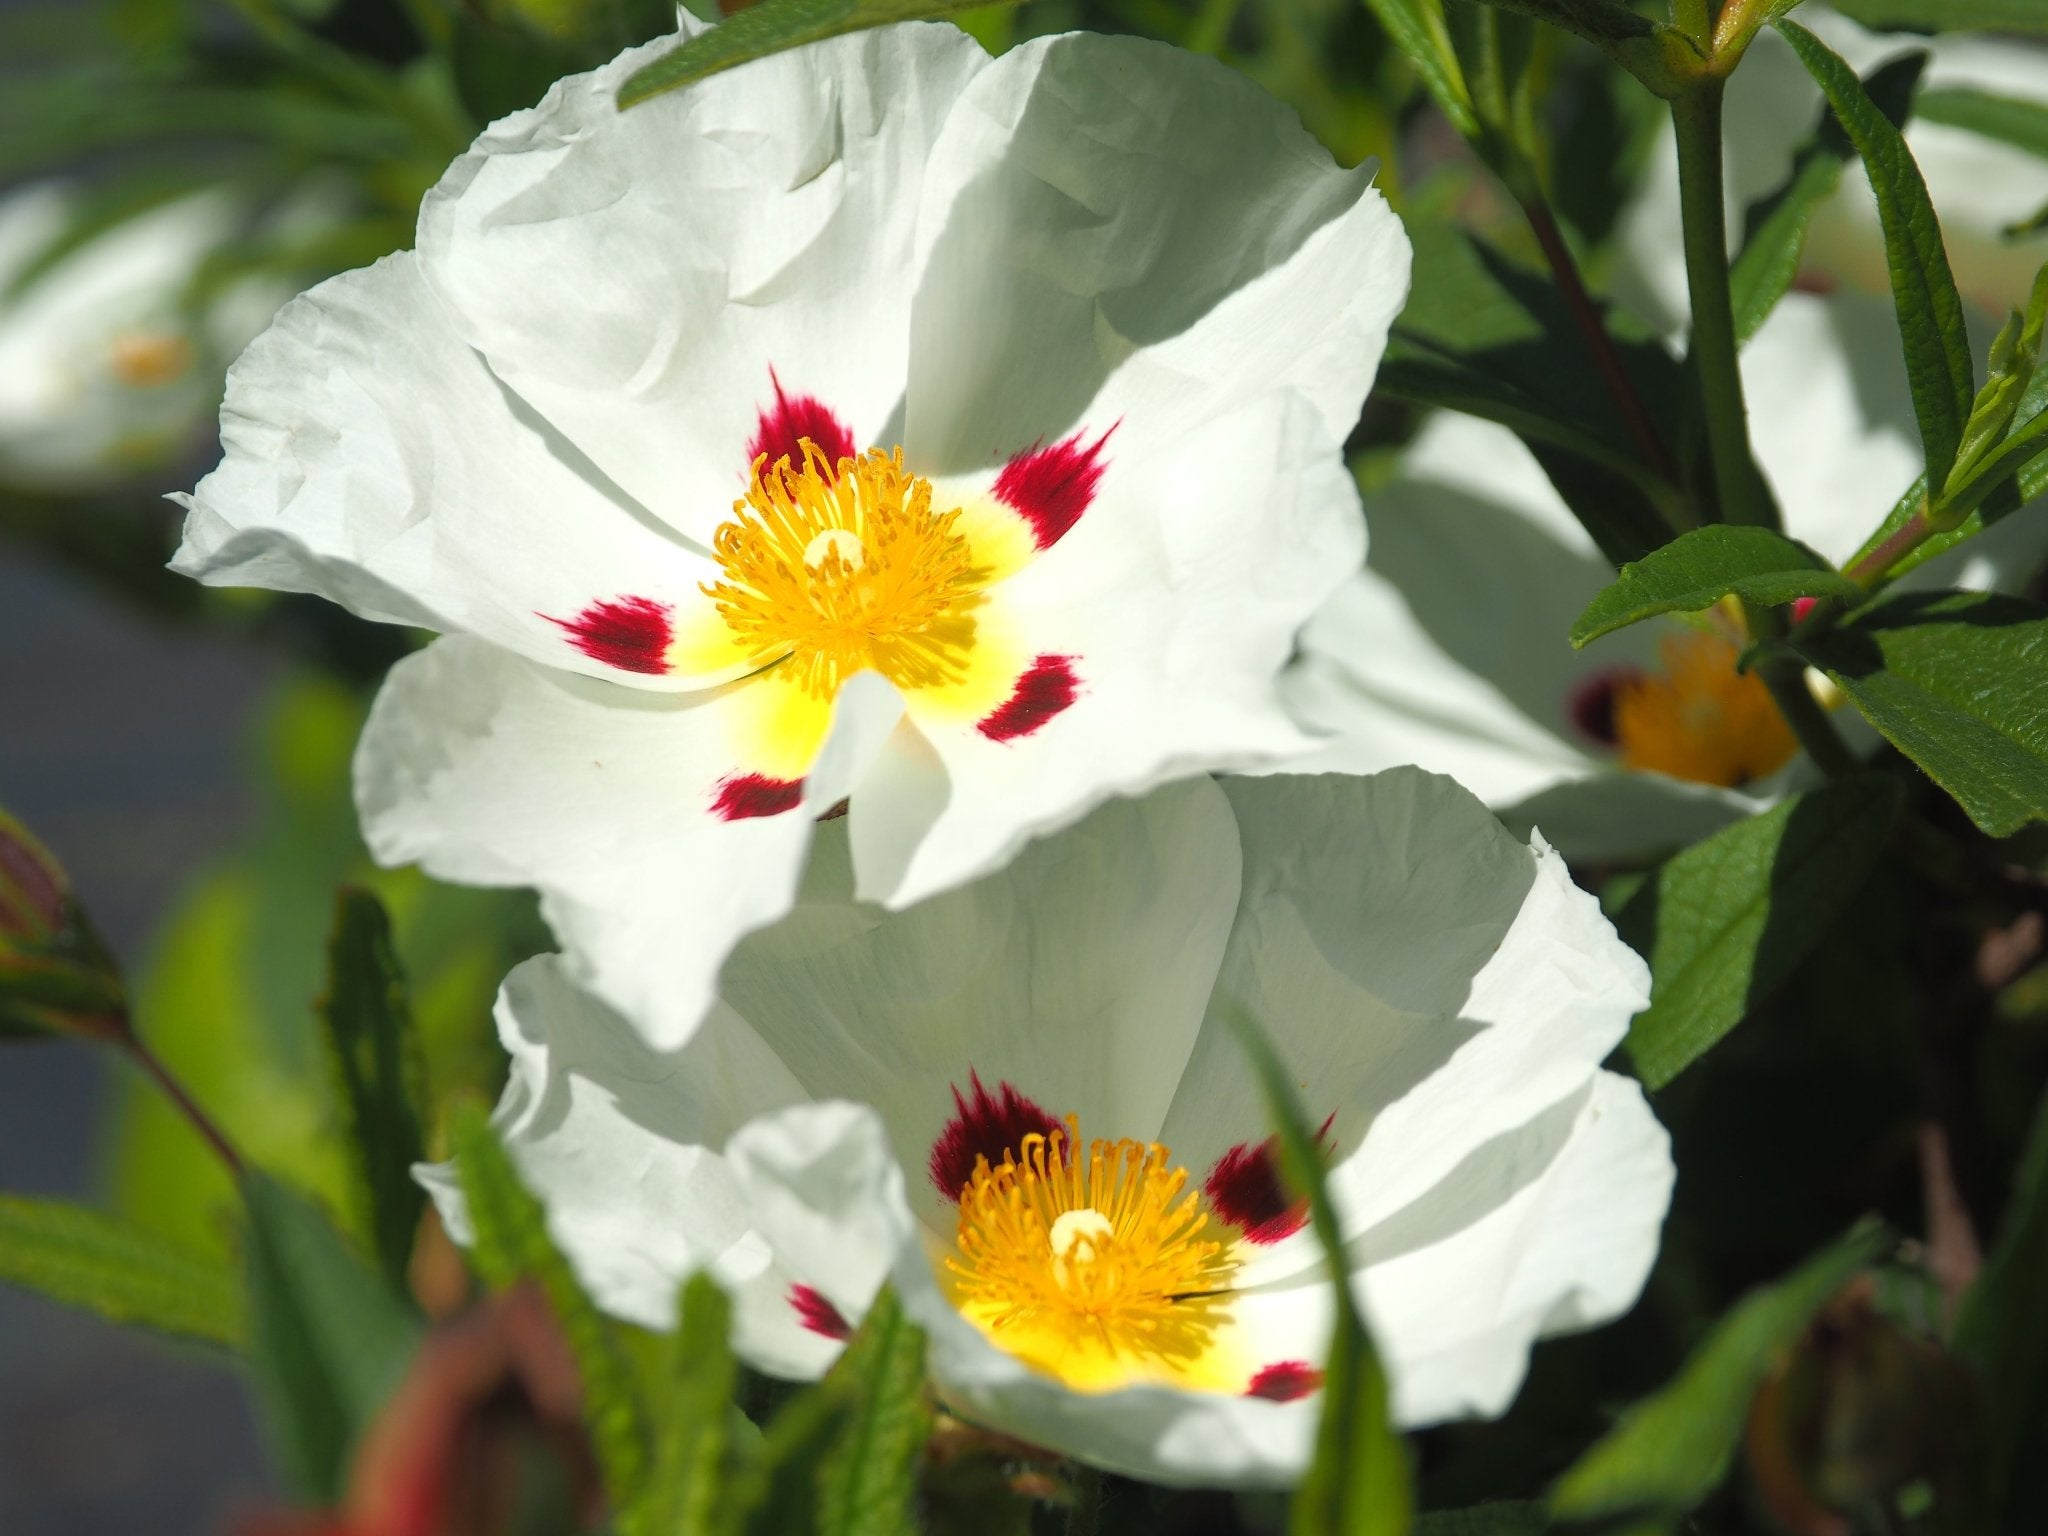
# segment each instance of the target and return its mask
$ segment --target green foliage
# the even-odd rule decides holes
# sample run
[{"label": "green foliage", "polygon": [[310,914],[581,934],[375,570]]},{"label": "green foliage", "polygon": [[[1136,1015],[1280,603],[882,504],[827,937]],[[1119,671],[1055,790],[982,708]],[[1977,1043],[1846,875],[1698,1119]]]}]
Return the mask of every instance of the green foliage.
[{"label": "green foliage", "polygon": [[585,1395],[585,1413],[607,1489],[621,1507],[631,1507],[646,1479],[650,1453],[650,1430],[628,1366],[611,1326],[590,1300],[546,1229],[544,1210],[523,1185],[482,1109],[464,1102],[449,1117],[448,1137],[474,1237],[471,1255],[478,1274],[495,1290],[527,1278],[536,1281],[544,1291],[578,1364]]},{"label": "green foliage", "polygon": [[1623,566],[1617,581],[1602,591],[1573,625],[1569,639],[1575,648],[1601,636],[1659,614],[1702,610],[1731,595],[1753,604],[1776,607],[1801,596],[1832,597],[1854,602],[1863,590],[1837,573],[1812,550],[1773,531],[1751,526],[1713,525],[1691,530],[1639,560]]},{"label": "green foliage", "polygon": [[116,1217],[60,1202],[0,1194],[0,1281],[27,1287],[66,1304],[81,1307],[114,1321],[216,1345],[238,1345],[245,1332],[241,1287],[232,1271],[210,1256],[186,1252]]},{"label": "green foliage", "polygon": [[629,1523],[638,1530],[669,1536],[722,1536],[739,1530],[744,1509],[740,1476],[758,1461],[759,1437],[732,1406],[740,1374],[729,1343],[732,1304],[709,1277],[700,1273],[686,1281],[679,1299],[678,1327],[669,1349],[668,1397],[655,1402],[654,1456],[647,1485],[631,1512]]},{"label": "green foliage", "polygon": [[304,1499],[331,1503],[340,1493],[350,1451],[361,1431],[396,1388],[423,1332],[415,1311],[349,1245],[318,1207],[261,1171],[244,1177],[249,1311],[249,1364],[281,1462],[293,1489]]},{"label": "green foliage", "polygon": [[1788,1350],[1824,1302],[1891,1242],[1883,1227],[1866,1222],[1781,1282],[1752,1294],[1718,1323],[1670,1384],[1632,1407],[1615,1427],[1564,1473],[1551,1492],[1552,1516],[1565,1522],[1625,1518],[1647,1521],[1684,1515],[1714,1490],[1725,1477],[1756,1388],[1777,1359]]},{"label": "green foliage", "polygon": [[835,1444],[819,1458],[817,1468],[819,1536],[895,1536],[914,1527],[912,1512],[918,1464],[932,1423],[932,1409],[925,1382],[925,1341],[922,1332],[906,1317],[893,1290],[885,1287],[878,1295],[827,1380],[827,1391],[844,1395],[848,1415]]},{"label": "green foliage", "polygon": [[1579,37],[1603,51],[1658,96],[1673,96],[1698,70],[1700,58],[1697,48],[1677,28],[1654,22],[1617,0],[1480,0],[1486,4],[1528,15]]},{"label": "green foliage", "polygon": [[1824,93],[1837,118],[1862,158],[1880,213],[1909,382],[1924,449],[1930,483],[1941,484],[1954,462],[1975,393],[1974,373],[1959,294],[1942,245],[1940,228],[1923,180],[1900,131],[1871,98],[1848,65],[1814,35],[1788,19],[1778,25]]},{"label": "green foliage", "polygon": [[425,1195],[410,1172],[425,1157],[420,1123],[421,1075],[405,981],[394,950],[389,920],[380,902],[367,891],[345,890],[337,898],[335,924],[328,948],[328,984],[320,1015],[332,1055],[347,1127],[346,1139],[373,1249],[394,1286],[403,1286]]},{"label": "green foliage", "polygon": [[1870,722],[1957,801],[1985,833],[2003,837],[2048,816],[2048,609],[2021,599],[1989,594],[1916,592],[1891,596],[1824,634],[1796,637],[1796,651],[1845,690]]},{"label": "green foliage", "polygon": [[1952,30],[1990,30],[2020,32],[2048,32],[2048,13],[2037,0],[1833,0],[1833,8],[1866,26],[1930,33]]},{"label": "green foliage", "polygon": [[1405,1449],[1389,1415],[1386,1377],[1348,1281],[1343,1235],[1325,1181],[1322,1156],[1307,1126],[1286,1069],[1255,1019],[1235,1006],[1227,1015],[1257,1075],[1269,1119],[1275,1125],[1288,1184],[1307,1197],[1311,1222],[1331,1284],[1334,1317],[1313,1461],[1295,1492],[1288,1525],[1291,1536],[1401,1536],[1412,1528],[1414,1500]]},{"label": "green foliage", "polygon": [[1447,27],[1443,0],[1365,0],[1389,38],[1407,58],[1433,101],[1462,136],[1471,139],[1480,136],[1480,125],[1464,74]]},{"label": "green foliage", "polygon": [[[1746,211],[1743,243],[1731,271],[1731,290],[1738,340],[1748,340],[1763,324],[1796,277],[1813,215],[1840,188],[1846,164],[1856,151],[1830,108],[1824,108],[1814,133],[1796,152],[1788,181]],[[1889,122],[1902,127],[1914,100],[1914,92],[1926,63],[1926,54],[1917,51],[1886,62],[1862,80],[1865,92]]]},{"label": "green foliage", "polygon": [[655,96],[763,56],[851,32],[899,21],[944,18],[966,10],[984,8],[989,0],[761,0],[637,70],[619,87],[618,102],[625,109]]},{"label": "green foliage", "polygon": [[1541,1536],[1549,1527],[1549,1511],[1543,1503],[1535,1501],[1498,1501],[1468,1508],[1427,1513],[1420,1516],[1414,1527],[1415,1536]]},{"label": "green foliage", "polygon": [[1954,1351],[1977,1370],[1989,1409],[1985,1441],[1987,1510],[1993,1528],[2005,1530],[2037,1529],[2048,1515],[2048,1493],[2042,1490],[2030,1459],[2048,1435],[2048,1312],[2041,1300],[2048,1292],[2048,1098],[2037,1110],[1997,1240],[1958,1315],[1953,1338]]},{"label": "green foliage", "polygon": [[1618,928],[1649,960],[1653,977],[1651,1005],[1632,1022],[1626,1047],[1639,1075],[1653,1090],[1668,1083],[1759,1005],[1826,934],[1866,879],[1888,834],[1900,797],[1892,779],[1863,775],[1799,795],[1756,817],[1737,822],[1674,856],[1637,890],[1617,918]]},{"label": "green foliage", "polygon": [[2048,106],[2036,101],[2013,98],[1959,86],[1932,87],[1922,92],[1914,107],[1919,116],[1928,121],[1961,128],[2048,159]]}]

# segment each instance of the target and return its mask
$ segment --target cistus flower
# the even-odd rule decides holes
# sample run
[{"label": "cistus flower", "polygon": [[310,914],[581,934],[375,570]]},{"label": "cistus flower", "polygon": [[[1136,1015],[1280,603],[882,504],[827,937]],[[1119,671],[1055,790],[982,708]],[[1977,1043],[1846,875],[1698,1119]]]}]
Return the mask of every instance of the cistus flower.
[{"label": "cistus flower", "polygon": [[[1633,857],[1679,845],[1768,804],[1809,770],[1761,680],[1736,669],[1747,640],[1738,614],[1723,610],[1630,626],[1574,652],[1566,639],[1581,611],[1616,576],[1528,452],[1505,427],[1445,414],[1424,426],[1394,482],[1369,500],[1374,541],[1365,566],[1308,625],[1288,688],[1301,719],[1330,738],[1312,766],[1366,772],[1406,761],[1455,776],[1518,827],[1535,825],[1573,858]],[[1837,563],[1851,556],[1921,469],[1921,449],[1887,301],[1847,292],[1827,298],[1789,293],[1741,355],[1753,445],[1781,506],[1786,532]],[[2048,522],[2028,510],[1917,570],[1908,581],[1977,588],[2022,586],[2048,553]],[[1863,729],[1846,706],[1836,713],[1845,730]]]},{"label": "cistus flower", "polygon": [[1341,172],[1280,105],[1228,70],[1164,46],[1087,34],[1037,40],[992,60],[957,29],[923,24],[878,29],[756,62],[620,113],[612,96],[649,50],[634,51],[487,130],[424,203],[416,249],[329,283],[291,305],[234,369],[223,418],[227,461],[195,491],[178,568],[205,580],[319,591],[365,614],[448,634],[391,676],[360,747],[357,799],[375,852],[458,881],[536,885],[580,975],[668,1045],[692,1028],[732,938],[786,909],[816,820],[847,805],[860,890],[896,907],[975,876],[1105,798],[1191,771],[1276,760],[1306,745],[1276,696],[1293,635],[1362,549],[1358,501],[1340,458],[1407,283],[1407,241],[1364,171]]},{"label": "cistus flower", "polygon": [[[1961,90],[2019,103],[2021,113],[2048,108],[2048,48],[2016,37],[1871,32],[1822,5],[1808,2],[1794,17],[1862,74],[1911,51],[1927,52],[1920,97],[1903,131],[1939,218],[1944,245],[1962,295],[1995,321],[2013,307],[2024,308],[2035,273],[2048,258],[2048,162],[2030,150],[1948,122],[1939,93]],[[1729,78],[1724,110],[1726,177],[1732,220],[1739,229],[1744,209],[1777,190],[1792,175],[1794,155],[1813,132],[1824,106],[1819,89],[1784,39],[1766,27]],[[1676,327],[1688,311],[1674,140],[1668,126],[1656,141],[1640,192],[1620,223],[1615,286],[1650,318]],[[1847,287],[1882,296],[1890,294],[1890,274],[1876,204],[1860,162],[1849,161],[1841,188],[1816,208],[1801,259],[1799,283],[1815,292]]]},{"label": "cistus flower", "polygon": [[[1264,1024],[1317,1125],[1358,1294],[1389,1368],[1395,1413],[1407,1425],[1502,1411],[1517,1390],[1532,1340],[1609,1320],[1631,1305],[1652,1260],[1672,1178],[1665,1137],[1634,1083],[1598,1069],[1647,995],[1647,973],[1545,845],[1523,846],[1451,780],[1402,769],[1384,775],[1191,780],[1106,806],[982,880],[892,915],[855,899],[846,828],[824,832],[796,909],[735,948],[702,1026],[680,1052],[662,1053],[543,958],[512,974],[498,1016],[513,1067],[495,1122],[592,1294],[622,1318],[667,1327],[678,1282],[702,1267],[734,1294],[736,1348],[761,1370],[803,1378],[826,1368],[886,1277],[928,1335],[935,1392],[969,1421],[1117,1470],[1173,1482],[1286,1484],[1308,1461],[1331,1322],[1328,1274],[1301,1202],[1282,1180],[1267,1115],[1226,1015],[1242,1005]],[[427,1175],[458,1240],[468,1231],[452,1180]]]},{"label": "cistus flower", "polygon": [[218,401],[221,364],[258,332],[285,294],[270,284],[232,284],[203,304],[190,291],[205,259],[231,241],[242,222],[238,200],[219,192],[201,192],[136,214],[59,253],[77,214],[77,193],[54,184],[36,184],[0,198],[0,483],[54,491],[91,489],[170,462],[197,446]]}]

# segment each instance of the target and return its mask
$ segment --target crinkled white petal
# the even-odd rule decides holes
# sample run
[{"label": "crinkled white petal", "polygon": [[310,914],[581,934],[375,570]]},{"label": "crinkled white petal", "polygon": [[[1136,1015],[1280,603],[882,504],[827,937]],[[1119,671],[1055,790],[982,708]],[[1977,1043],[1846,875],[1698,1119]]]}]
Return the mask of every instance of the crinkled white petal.
[{"label": "crinkled white petal", "polygon": [[332,279],[292,302],[231,370],[222,418],[225,459],[184,501],[191,513],[173,568],[213,585],[255,585],[320,593],[370,618],[480,635],[545,663],[644,687],[663,683],[588,659],[561,629],[591,603],[630,594],[694,594],[718,569],[702,552],[690,550],[603,476],[503,384],[453,330],[410,253]]},{"label": "crinkled white petal", "polygon": [[[1302,623],[1360,556],[1364,537],[1354,484],[1312,407],[1299,395],[1277,394],[1254,401],[1149,456],[1114,458],[1093,505],[1070,534],[999,588],[999,599],[1032,654],[1068,656],[1079,683],[1076,702],[1031,734],[999,742],[970,727],[928,732],[933,764],[885,763],[852,807],[861,893],[898,908],[1001,866],[1029,839],[1073,822],[1110,794],[1133,793],[1202,769],[1252,766],[1299,755],[1309,744],[1281,703],[1277,681]],[[913,847],[884,846],[861,825],[870,813],[921,833]]]},{"label": "crinkled white petal", "polygon": [[972,39],[948,24],[911,24],[859,32],[758,60],[620,112],[613,96],[626,76],[668,45],[651,43],[592,73],[561,81],[538,107],[495,123],[451,169],[421,208],[420,260],[463,334],[510,384],[626,490],[687,534],[707,541],[744,487],[758,409],[773,400],[771,367],[791,394],[816,396],[866,443],[897,441],[908,364],[913,237],[926,161],[957,97],[989,60]]},{"label": "crinkled white petal", "polygon": [[678,1045],[695,1029],[711,998],[717,969],[738,937],[788,910],[817,817],[849,793],[897,721],[901,705],[895,691],[874,674],[861,674],[843,688],[832,734],[795,807],[781,814],[723,821],[712,810],[717,786],[730,769],[730,690],[681,697],[626,690],[544,669],[468,636],[449,636],[394,667],[365,729],[356,760],[356,799],[371,850],[385,863],[417,862],[441,878],[476,884],[535,886],[578,979],[633,1017],[656,1045]]}]

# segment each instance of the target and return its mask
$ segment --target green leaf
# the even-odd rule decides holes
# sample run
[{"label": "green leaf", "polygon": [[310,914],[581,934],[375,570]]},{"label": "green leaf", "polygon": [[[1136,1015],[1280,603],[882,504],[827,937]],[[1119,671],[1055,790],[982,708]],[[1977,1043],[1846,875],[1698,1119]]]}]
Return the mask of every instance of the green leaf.
[{"label": "green leaf", "polygon": [[1863,775],[1816,789],[1716,833],[1669,859],[1624,907],[1616,925],[1649,959],[1653,980],[1650,1006],[1631,1023],[1626,1048],[1641,1078],[1653,1090],[1666,1085],[1759,1005],[1826,933],[1862,886],[1885,840],[1899,800],[1898,785],[1887,776]]},{"label": "green leaf", "polygon": [[2020,32],[2048,32],[2048,9],[2038,0],[1834,0],[1832,8],[1868,27],[1931,33],[1953,30],[1994,30]]},{"label": "green leaf", "polygon": [[1240,1007],[1230,1006],[1225,1013],[1252,1064],[1277,1135],[1288,1185],[1306,1195],[1313,1231],[1323,1253],[1335,1313],[1314,1457],[1296,1490],[1290,1510],[1289,1536],[1403,1536],[1413,1523],[1413,1496],[1405,1447],[1390,1418],[1385,1374],[1351,1291],[1339,1219],[1326,1185],[1322,1157],[1308,1129],[1287,1072],[1258,1023]]},{"label": "green leaf", "polygon": [[1954,86],[1931,87],[1920,95],[1915,107],[1916,113],[1928,121],[1961,128],[2048,159],[2048,104]]},{"label": "green leaf", "polygon": [[525,1188],[482,1108],[468,1102],[458,1105],[448,1121],[449,1141],[474,1237],[471,1258],[481,1278],[496,1291],[528,1277],[541,1285],[576,1359],[585,1393],[585,1413],[605,1483],[615,1502],[625,1507],[635,1500],[647,1474],[650,1440],[644,1409],[633,1383],[630,1368],[609,1324],[589,1298],[547,1230],[542,1206]]},{"label": "green leaf", "polygon": [[329,950],[327,991],[320,1010],[348,1124],[348,1146],[376,1255],[393,1285],[403,1288],[425,1197],[410,1169],[425,1158],[418,1110],[421,1075],[405,979],[393,947],[389,920],[381,903],[367,891],[345,889],[339,894]]},{"label": "green leaf", "polygon": [[854,1416],[853,1395],[844,1379],[829,1374],[825,1380],[787,1402],[766,1431],[759,1467],[745,1502],[750,1506],[745,1525],[746,1536],[787,1536],[793,1532],[814,1533],[821,1529],[819,1468]]},{"label": "green leaf", "polygon": [[238,1346],[245,1332],[243,1298],[237,1277],[216,1258],[188,1252],[118,1218],[61,1202],[0,1194],[0,1281],[23,1286],[66,1304],[91,1310],[110,1320],[213,1344]]},{"label": "green leaf", "polygon": [[1478,138],[1482,129],[1446,24],[1442,0],[1366,0],[1366,5],[1414,69],[1434,102],[1463,137]]},{"label": "green leaf", "polygon": [[1456,1510],[1430,1512],[1420,1516],[1414,1528],[1415,1536],[1541,1536],[1549,1527],[1549,1510],[1541,1501],[1514,1501],[1502,1500]]},{"label": "green leaf", "polygon": [[1566,1471],[1552,1490],[1550,1502],[1554,1518],[1578,1521],[1629,1516],[1675,1516],[1691,1509],[1721,1484],[1741,1434],[1754,1391],[1780,1356],[1794,1344],[1817,1310],[1863,1266],[1882,1254],[1891,1240],[1881,1225],[1867,1221],[1783,1280],[1746,1298],[1721,1320],[1669,1384],[1632,1407],[1619,1423]]},{"label": "green leaf", "polygon": [[1912,592],[1891,596],[1823,635],[1795,638],[1796,651],[1844,689],[1874,726],[1954,798],[1984,832],[2002,837],[2048,815],[2048,609],[2021,599],[1992,594]]},{"label": "green leaf", "polygon": [[1670,97],[1697,73],[1702,60],[1697,47],[1676,28],[1654,22],[1615,0],[1482,0],[1486,4],[1530,16],[1581,38],[1603,51],[1657,95]]},{"label": "green leaf", "polygon": [[2036,1529],[2048,1496],[2037,1490],[2038,1479],[2024,1476],[2031,1448],[2039,1448],[2048,1434],[2048,1310],[2041,1303],[2048,1290],[2048,1097],[2038,1107],[1996,1240],[1975,1283],[1964,1298],[1951,1342],[1956,1353],[1976,1369],[1986,1397],[1988,1510],[1993,1528],[2007,1530]]},{"label": "green leaf", "polygon": [[[1837,191],[1854,148],[1830,109],[1824,108],[1814,134],[1796,152],[1791,173],[1785,184],[1747,209],[1743,246],[1731,269],[1731,296],[1739,341],[1753,337],[1795,279],[1813,216],[1820,206]],[[1925,52],[1916,51],[1885,63],[1863,79],[1865,91],[1889,121],[1902,126],[1912,105],[1914,92],[1927,60]]]},{"label": "green leaf", "polygon": [[669,1351],[671,1394],[657,1405],[653,1467],[648,1486],[628,1523],[630,1529],[670,1536],[716,1536],[738,1530],[751,1489],[748,1478],[759,1450],[758,1438],[747,1425],[748,1439],[737,1433],[743,1423],[732,1403],[740,1376],[730,1345],[731,1303],[709,1275],[697,1273],[686,1282],[680,1294],[678,1326]]},{"label": "green leaf", "polygon": [[932,1409],[926,1385],[924,1335],[904,1314],[894,1291],[886,1286],[877,1296],[831,1374],[848,1387],[851,1412],[838,1439],[818,1466],[819,1536],[898,1536],[915,1528],[912,1512],[918,1463],[932,1425]]},{"label": "green leaf", "polygon": [[760,0],[635,71],[619,88],[616,101],[623,110],[654,96],[761,57],[850,32],[901,21],[942,18],[990,4],[990,0]]},{"label": "green leaf", "polygon": [[1879,209],[1910,387],[1923,442],[1930,484],[1941,484],[1953,463],[1975,395],[1975,380],[1961,301],[1942,245],[1940,229],[1924,182],[1900,132],[1873,101],[1848,65],[1809,31],[1788,19],[1777,23],[1826,96],[1840,122],[1861,155]]},{"label": "green leaf", "polygon": [[398,1386],[423,1331],[418,1315],[347,1244],[320,1210],[261,1171],[252,1171],[242,1181],[248,1223],[249,1363],[289,1484],[302,1499],[330,1503],[341,1493],[349,1453],[362,1430]]},{"label": "green leaf", "polygon": [[1771,530],[1751,526],[1713,525],[1688,531],[1673,542],[1622,568],[1617,580],[1596,596],[1572,627],[1569,640],[1575,648],[1621,628],[1666,612],[1703,610],[1730,594],[1763,606],[1780,606],[1802,596],[1833,597],[1852,602],[1864,596],[1861,588],[1838,573],[1810,549]]}]

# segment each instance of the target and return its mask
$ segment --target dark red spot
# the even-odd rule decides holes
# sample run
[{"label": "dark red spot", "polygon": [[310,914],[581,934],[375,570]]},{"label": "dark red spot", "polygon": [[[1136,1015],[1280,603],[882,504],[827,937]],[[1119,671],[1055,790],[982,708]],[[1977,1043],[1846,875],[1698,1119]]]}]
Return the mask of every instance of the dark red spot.
[{"label": "dark red spot", "polygon": [[992,489],[995,497],[1031,522],[1036,543],[1041,550],[1051,547],[1073,527],[1090,505],[1105,469],[1101,452],[1115,429],[1113,425],[1091,444],[1082,444],[1083,431],[1048,447],[1044,445],[1014,456],[1005,466]]},{"label": "dark red spot", "polygon": [[1243,1395],[1279,1402],[1295,1401],[1321,1389],[1324,1372],[1302,1361],[1282,1361],[1262,1367],[1253,1377]]},{"label": "dark red spot", "polygon": [[811,439],[830,465],[857,453],[853,432],[814,395],[788,395],[771,367],[774,403],[759,410],[756,432],[747,448],[749,469],[765,453],[771,466],[786,457],[798,469],[804,462],[799,439]]},{"label": "dark red spot", "polygon": [[1009,699],[979,722],[977,728],[986,738],[1000,742],[1016,739],[1033,733],[1073,704],[1078,692],[1078,680],[1070,657],[1046,654],[1038,656],[1018,680]]},{"label": "dark red spot", "polygon": [[946,1198],[956,1201],[972,1177],[978,1158],[985,1158],[993,1165],[1000,1165],[1004,1152],[1020,1150],[1026,1136],[1035,1133],[1048,1135],[1063,1128],[1061,1122],[1006,1082],[1000,1083],[997,1094],[991,1095],[974,1071],[970,1071],[971,1103],[956,1086],[952,1090],[956,1111],[933,1145],[927,1166],[933,1183]]},{"label": "dark red spot", "polygon": [[[1203,1187],[1218,1218],[1238,1228],[1247,1241],[1263,1245],[1277,1242],[1304,1228],[1308,1218],[1307,1200],[1292,1196],[1282,1181],[1278,1138],[1270,1137],[1260,1144],[1240,1143],[1225,1153],[1213,1167]],[[1319,1127],[1317,1144],[1327,1151],[1334,1114]]]},{"label": "dark red spot", "polygon": [[850,1338],[853,1331],[852,1326],[832,1302],[812,1287],[795,1283],[789,1290],[787,1299],[798,1315],[803,1326],[810,1331],[830,1339],[844,1341]]},{"label": "dark red spot", "polygon": [[646,597],[624,596],[593,603],[570,621],[541,615],[562,629],[575,647],[593,659],[623,671],[659,676],[667,671],[666,653],[672,640],[671,606]]},{"label": "dark red spot", "polygon": [[1622,686],[1640,680],[1644,675],[1639,668],[1621,666],[1607,669],[1584,678],[1571,689],[1566,701],[1566,715],[1573,727],[1587,740],[1602,747],[1613,747],[1617,741],[1615,714],[1616,695]]},{"label": "dark red spot", "polygon": [[796,807],[801,801],[804,783],[803,779],[781,780],[758,774],[731,776],[719,782],[713,805],[714,814],[728,821],[782,814]]}]

